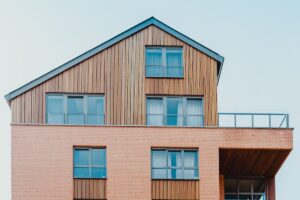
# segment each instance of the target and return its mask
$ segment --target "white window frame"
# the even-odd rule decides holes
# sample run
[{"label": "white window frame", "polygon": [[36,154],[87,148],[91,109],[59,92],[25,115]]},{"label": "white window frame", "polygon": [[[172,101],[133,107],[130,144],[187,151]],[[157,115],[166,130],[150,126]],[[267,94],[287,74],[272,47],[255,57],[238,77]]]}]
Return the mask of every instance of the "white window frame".
[{"label": "white window frame", "polygon": [[[157,180],[161,179],[174,180],[199,180],[200,175],[199,174],[199,150],[195,148],[196,149],[178,148],[180,149],[172,148],[152,148],[151,151],[151,175],[152,179]],[[166,153],[166,167],[157,167],[153,166],[154,161],[153,160],[153,151],[165,151]],[[168,159],[169,153],[169,152],[173,152],[171,151],[180,151],[181,153],[180,160],[181,158],[181,167],[169,167]],[[185,150],[187,152],[195,152],[196,154],[197,160],[196,167],[185,167],[184,164],[184,154]],[[170,170],[173,169],[177,170],[179,169],[182,174],[181,175],[182,178],[176,178],[168,177],[168,170]],[[157,169],[165,170],[166,176],[166,178],[155,178],[153,175],[153,170],[154,170]],[[193,178],[185,178],[184,175],[184,170],[197,170],[198,174],[198,176]]]},{"label": "white window frame", "polygon": [[[64,123],[58,125],[77,125],[75,124],[69,124],[68,121],[68,97],[83,97],[83,107],[84,123],[82,124],[77,124],[80,125],[94,125],[98,126],[105,125],[105,99],[103,94],[63,94],[53,93],[50,93],[46,94],[46,110],[45,114],[46,124],[48,124],[48,113],[47,108],[48,108],[47,104],[48,96],[62,96],[63,98],[63,107]],[[88,120],[87,118],[89,113],[88,112],[88,97],[98,97],[102,98],[103,102],[103,117],[104,123],[102,124],[88,124],[87,121]]]},{"label": "white window frame", "polygon": [[[199,115],[195,115],[200,117],[202,120],[203,126],[195,126],[198,127],[203,127],[204,125],[204,101],[203,97],[189,96],[147,96],[146,99],[146,124],[147,126],[151,126],[153,125],[148,125],[147,120],[148,122],[147,117],[152,114],[149,114],[147,108],[149,99],[162,99],[163,109],[163,119],[162,126],[173,126],[171,125],[167,125],[167,116],[168,118],[167,109],[167,103],[168,99],[173,98],[182,100],[183,111],[182,114],[182,125],[174,125],[174,127],[183,126],[192,127],[194,126],[189,126],[185,125],[186,123],[186,117],[189,116],[196,116],[194,115],[188,115],[186,110],[187,108],[187,101],[191,99],[192,100],[201,100],[201,106],[202,113]],[[158,115],[160,114],[155,114]]]},{"label": "white window frame", "polygon": [[[171,47],[153,46],[146,46],[145,55],[145,76],[148,78],[183,78],[184,76],[184,62],[183,47]],[[147,63],[147,56],[148,50],[156,51],[154,50],[156,49],[160,51],[161,51],[162,55],[162,65],[161,65],[163,73],[162,76],[148,75],[147,74],[147,68],[151,68],[151,66],[148,66]],[[181,62],[182,60],[181,66],[175,66],[182,69],[182,76],[169,76],[168,73],[168,68],[176,68],[173,66],[167,66],[167,55],[168,51],[172,52],[170,51],[176,52],[176,51],[181,54]]]}]

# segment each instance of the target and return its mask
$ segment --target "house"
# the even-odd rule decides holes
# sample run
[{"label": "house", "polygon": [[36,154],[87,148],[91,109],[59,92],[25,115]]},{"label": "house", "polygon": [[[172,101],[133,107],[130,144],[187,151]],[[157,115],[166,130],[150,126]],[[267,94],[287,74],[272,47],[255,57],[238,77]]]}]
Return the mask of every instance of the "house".
[{"label": "house", "polygon": [[8,94],[5,97],[11,109],[12,181],[12,199],[34,200],[47,199],[63,199],[154,200],[196,200],[200,199],[221,200],[247,199],[252,200],[275,200],[275,175],[293,148],[293,129],[289,128],[288,114],[254,113],[219,113],[217,105],[217,87],[224,60],[222,56],[152,17],[137,25]]}]

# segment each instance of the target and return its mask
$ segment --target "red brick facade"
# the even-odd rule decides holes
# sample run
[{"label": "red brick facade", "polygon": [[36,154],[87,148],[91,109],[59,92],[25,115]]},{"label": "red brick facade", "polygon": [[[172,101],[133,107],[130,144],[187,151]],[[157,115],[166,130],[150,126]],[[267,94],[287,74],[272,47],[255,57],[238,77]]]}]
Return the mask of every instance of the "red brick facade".
[{"label": "red brick facade", "polygon": [[17,200],[51,200],[56,199],[69,200],[73,199],[73,146],[106,146],[107,150],[107,200],[151,200],[151,147],[194,147],[199,149],[199,181],[200,200],[221,200],[220,189],[219,158],[219,148],[251,148],[274,149],[292,149],[292,129],[254,129],[222,128],[196,128],[136,127],[106,126],[102,127],[29,125],[12,125],[12,199]]}]

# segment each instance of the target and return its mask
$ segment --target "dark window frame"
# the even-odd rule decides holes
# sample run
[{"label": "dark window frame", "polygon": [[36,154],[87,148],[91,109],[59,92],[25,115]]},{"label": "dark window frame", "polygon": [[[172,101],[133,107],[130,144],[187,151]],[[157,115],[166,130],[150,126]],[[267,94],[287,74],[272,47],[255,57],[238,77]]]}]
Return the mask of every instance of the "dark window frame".
[{"label": "dark window frame", "polygon": [[[151,151],[151,176],[152,180],[199,180],[200,177],[199,172],[199,149],[195,148],[152,148]],[[153,158],[154,160],[153,152],[155,151],[159,151],[166,152],[166,166],[164,167],[159,167],[153,166],[154,163]],[[192,167],[185,167],[184,164],[184,152],[191,152],[196,153],[196,166]],[[169,166],[169,152],[180,152],[181,166],[179,167],[175,167]],[[168,176],[168,171],[173,169],[178,170],[180,170],[181,176],[181,178],[173,178]],[[185,178],[184,175],[184,171],[186,170],[190,170],[197,171],[197,176],[196,176],[193,178]],[[157,177],[159,178],[154,177],[153,169],[154,170],[158,170],[165,170],[166,175],[165,178],[163,178]]]},{"label": "dark window frame", "polygon": [[[75,94],[55,93],[47,93],[46,96],[45,100],[46,104],[45,113],[46,124],[61,125],[105,125],[105,99],[103,94]],[[48,108],[48,98],[55,96],[62,97],[63,103],[63,123],[49,123],[48,120],[48,113],[49,115]],[[72,123],[68,123],[68,115],[73,113],[69,113],[68,110],[68,99],[71,98],[75,98],[77,97],[82,97],[83,99],[83,108],[84,122],[82,123],[76,124]],[[88,123],[88,116],[95,113],[89,113],[88,110],[88,98],[91,97],[96,97],[100,98],[103,102],[103,113],[99,114],[99,116],[103,118],[103,123],[97,124],[92,124]]]},{"label": "dark window frame", "polygon": [[[107,151],[106,147],[73,147],[73,178],[76,179],[107,179]],[[90,162],[92,162],[92,150],[94,150],[95,149],[99,150],[101,149],[105,150],[105,165],[94,165]],[[76,165],[75,162],[75,151],[85,150],[88,151],[89,155],[89,164],[87,165]],[[89,176],[87,177],[76,177],[75,174],[75,168],[88,168],[89,170]],[[103,177],[92,177],[92,169],[104,169],[105,171],[105,176]]]},{"label": "dark window frame", "polygon": [[[146,125],[149,126],[156,126],[158,125],[154,125],[148,124],[148,117],[152,115],[162,116],[162,125],[159,126],[163,126],[180,127],[204,127],[204,98],[201,96],[147,96],[146,99]],[[182,119],[182,124],[180,125],[168,125],[167,122],[167,117],[171,115],[172,117],[173,115],[172,114],[168,114],[167,111],[167,107],[168,99],[182,100],[182,108],[183,110],[181,115]],[[152,99],[158,99],[162,100],[163,114],[154,114],[148,113],[148,109],[147,108],[149,99],[150,100]],[[191,114],[187,114],[187,110],[188,100],[200,100],[201,105],[201,110],[202,112],[198,115]],[[187,123],[187,117],[197,116],[200,117],[201,122],[200,126],[192,126],[186,125]],[[177,117],[180,115],[176,115]]]},{"label": "dark window frame", "polygon": [[[175,78],[180,79],[184,78],[184,51],[182,46],[146,46],[145,49],[145,77],[148,78]],[[155,65],[153,66],[147,65],[147,55],[148,51],[155,51],[156,49],[158,53],[160,51],[162,55],[162,62],[160,66]],[[182,54],[181,55],[181,65],[179,66],[168,66],[167,63],[167,54],[173,52]],[[153,67],[162,67],[162,75],[150,75],[147,73],[148,69],[149,68]],[[179,68],[181,71],[181,76],[168,75],[168,69],[170,69],[171,68]]]}]

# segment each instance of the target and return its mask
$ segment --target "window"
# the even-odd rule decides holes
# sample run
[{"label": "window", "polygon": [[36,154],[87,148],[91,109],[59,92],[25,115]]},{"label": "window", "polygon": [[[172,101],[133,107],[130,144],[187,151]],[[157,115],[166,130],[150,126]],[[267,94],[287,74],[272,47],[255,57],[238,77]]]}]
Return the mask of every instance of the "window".
[{"label": "window", "polygon": [[47,108],[46,113],[46,120],[48,124],[77,124],[104,125],[104,100],[103,96],[95,95],[78,95],[48,94],[46,101]]},{"label": "window", "polygon": [[194,97],[147,97],[147,125],[156,126],[161,126],[165,125],[170,126],[185,126],[198,127],[203,126],[203,116],[202,99]]},{"label": "window", "polygon": [[225,200],[236,200],[240,199],[251,200],[266,200],[266,182],[264,178],[252,178],[244,179],[230,178],[226,178],[224,182],[225,190]]},{"label": "window", "polygon": [[183,61],[182,48],[174,47],[147,47],[146,50],[146,77],[167,77],[182,78],[183,76]]},{"label": "window", "polygon": [[104,148],[75,148],[74,151],[74,168],[73,172],[74,174],[74,178],[106,178],[106,149]]},{"label": "window", "polygon": [[198,179],[198,150],[180,149],[152,149],[152,178],[155,179]]}]

